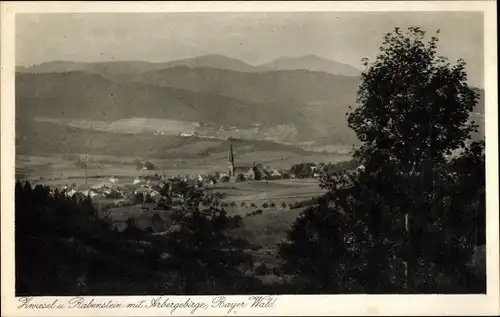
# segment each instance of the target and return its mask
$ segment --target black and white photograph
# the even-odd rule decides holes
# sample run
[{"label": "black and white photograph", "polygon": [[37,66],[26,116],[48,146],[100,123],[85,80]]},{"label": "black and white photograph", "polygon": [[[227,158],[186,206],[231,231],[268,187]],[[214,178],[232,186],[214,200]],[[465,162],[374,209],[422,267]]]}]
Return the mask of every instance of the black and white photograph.
[{"label": "black and white photograph", "polygon": [[61,296],[136,296],[263,295],[259,305],[272,305],[274,295],[487,294],[487,249],[486,150],[491,141],[486,132],[487,108],[485,79],[485,20],[483,11],[295,11],[278,12],[83,12],[19,13],[15,15],[14,136],[15,159],[12,202],[16,297]]}]

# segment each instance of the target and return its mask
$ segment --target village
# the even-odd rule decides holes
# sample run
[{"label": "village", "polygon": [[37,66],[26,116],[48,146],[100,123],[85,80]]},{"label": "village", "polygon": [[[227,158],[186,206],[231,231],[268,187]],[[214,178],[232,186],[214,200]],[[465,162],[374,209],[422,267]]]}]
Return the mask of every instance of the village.
[{"label": "village", "polygon": [[[318,185],[318,179],[322,173],[330,170],[349,169],[355,168],[352,162],[343,162],[335,164],[313,163],[304,163],[295,165],[288,169],[278,169],[254,163],[250,166],[236,165],[232,144],[230,139],[227,160],[227,171],[220,171],[213,173],[172,175],[156,170],[154,164],[149,161],[137,163],[141,175],[135,177],[85,177],[84,184],[67,184],[53,188],[78,201],[89,197],[101,216],[109,220],[117,230],[122,231],[132,224],[142,230],[154,233],[161,233],[167,231],[171,223],[170,216],[182,203],[183,191],[186,187],[202,188],[206,191],[217,193],[221,200],[221,205],[231,212],[243,216],[260,212],[264,209],[282,209],[288,210],[304,207],[304,201],[312,201],[323,192]],[[88,178],[94,183],[89,185]]]}]

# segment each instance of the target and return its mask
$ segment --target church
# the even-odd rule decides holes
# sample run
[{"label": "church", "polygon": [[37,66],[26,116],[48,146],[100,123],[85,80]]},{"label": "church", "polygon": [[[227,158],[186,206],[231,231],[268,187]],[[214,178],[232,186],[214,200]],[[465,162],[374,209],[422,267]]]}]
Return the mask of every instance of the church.
[{"label": "church", "polygon": [[246,180],[260,180],[264,178],[265,174],[262,169],[257,166],[253,163],[251,167],[244,166],[240,166],[236,167],[235,165],[233,148],[230,137],[228,140],[229,144],[228,157],[228,170],[227,175],[232,182]]}]

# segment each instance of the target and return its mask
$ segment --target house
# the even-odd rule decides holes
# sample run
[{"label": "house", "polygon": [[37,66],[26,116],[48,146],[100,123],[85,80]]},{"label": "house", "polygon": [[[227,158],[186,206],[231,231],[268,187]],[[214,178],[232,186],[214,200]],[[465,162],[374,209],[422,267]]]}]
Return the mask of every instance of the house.
[{"label": "house", "polygon": [[273,179],[281,179],[283,175],[282,174],[281,172],[276,169],[271,169],[273,170],[269,171],[269,176]]},{"label": "house", "polygon": [[259,180],[261,179],[261,175],[258,169],[254,166],[249,168],[246,173],[246,179],[249,180]]},{"label": "house", "polygon": [[104,199],[106,196],[102,193],[101,193],[96,190],[90,190],[89,189],[88,194],[91,198],[92,199]]},{"label": "house", "polygon": [[109,181],[112,183],[117,183],[119,179],[115,177],[114,178],[113,176],[109,178]]},{"label": "house", "polygon": [[162,195],[157,191],[155,190],[150,193],[151,197],[155,202],[159,202],[162,198]]},{"label": "house", "polygon": [[239,167],[234,167],[233,171],[234,175],[235,176],[231,179],[234,181],[240,181],[245,180],[247,179],[247,175],[249,168],[248,166],[237,166]]},{"label": "house", "polygon": [[261,180],[268,179],[271,177],[269,172],[263,168],[261,164],[257,164],[257,166],[254,162],[252,166],[247,172],[246,176],[248,180]]},{"label": "house", "polygon": [[66,196],[71,197],[77,193],[77,190],[73,188],[73,189],[70,190],[66,192]]}]

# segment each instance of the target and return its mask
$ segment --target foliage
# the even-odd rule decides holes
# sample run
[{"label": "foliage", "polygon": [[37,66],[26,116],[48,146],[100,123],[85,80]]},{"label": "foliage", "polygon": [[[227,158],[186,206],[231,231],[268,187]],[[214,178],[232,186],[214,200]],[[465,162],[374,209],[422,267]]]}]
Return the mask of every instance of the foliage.
[{"label": "foliage", "polygon": [[323,166],[322,171],[324,173],[332,174],[347,171],[356,169],[358,166],[358,164],[357,160],[353,159],[348,161],[329,164]]},{"label": "foliage", "polygon": [[[348,122],[362,144],[354,153],[355,160],[364,166],[353,172],[323,173],[320,186],[328,191],[326,195],[302,213],[289,233],[287,242],[281,245],[280,251],[285,261],[283,269],[295,276],[297,285],[303,292],[364,293],[395,293],[410,292],[421,293],[484,292],[484,277],[478,276],[468,265],[475,243],[484,239],[484,233],[471,223],[484,228],[484,162],[483,143],[466,144],[477,127],[468,118],[477,100],[477,93],[468,86],[462,59],[454,66],[436,54],[438,38],[433,37],[425,43],[425,32],[418,28],[410,28],[406,34],[397,29],[386,35],[377,58],[363,73],[358,95],[358,108],[348,115]],[[448,157],[459,149],[465,150],[460,156],[450,161]]]},{"label": "foliage", "polygon": [[147,193],[145,197],[145,203],[154,203],[154,201],[151,195],[149,194],[151,193]]},{"label": "foliage", "polygon": [[156,168],[156,167],[152,162],[148,161],[147,160],[144,164],[144,167],[148,170],[155,170]]},{"label": "foliage", "polygon": [[255,270],[255,274],[260,275],[264,275],[268,274],[270,270],[265,263],[263,263],[258,266],[257,266]]},{"label": "foliage", "polygon": [[290,172],[296,176],[298,178],[304,178],[311,177],[312,173],[312,171],[311,167],[316,165],[313,163],[299,163],[301,164],[296,164],[291,167]]},{"label": "foliage", "polygon": [[246,241],[229,236],[226,231],[242,226],[242,217],[229,217],[219,199],[214,195],[205,192],[201,189],[192,187],[184,194],[182,207],[171,216],[178,230],[173,231],[168,241],[173,269],[177,270],[182,278],[179,282],[179,286],[182,293],[191,294],[206,294],[245,292],[260,284],[256,281],[244,276],[240,268],[250,261],[251,257],[244,252],[242,245],[248,245]]},{"label": "foliage", "polygon": [[134,203],[137,204],[142,204],[144,201],[144,197],[143,193],[136,193],[134,196]]},{"label": "foliage", "polygon": [[[107,220],[100,218],[88,197],[80,201],[66,196],[65,192],[51,191],[48,187],[39,185],[33,188],[30,183],[17,182],[15,186],[15,245],[16,267],[16,296],[33,296],[42,295],[49,296],[135,294],[174,292],[173,280],[168,272],[160,271],[148,265],[144,254],[151,253],[150,247],[129,240],[127,234],[114,231]],[[162,248],[154,248],[160,253]]]},{"label": "foliage", "polygon": [[407,172],[427,161],[438,163],[443,162],[445,154],[451,154],[454,149],[465,146],[465,142],[477,128],[474,122],[469,122],[469,116],[477,102],[478,92],[468,86],[464,60],[460,60],[453,66],[445,58],[437,55],[438,38],[434,36],[426,43],[425,32],[417,27],[410,27],[407,33],[401,33],[398,27],[393,32],[386,35],[376,60],[362,74],[362,83],[358,91],[357,107],[348,117],[348,124],[355,132],[362,145],[355,153],[355,157],[361,160],[363,164],[377,163],[383,161],[398,164],[403,172]]},{"label": "foliage", "polygon": [[[168,294],[242,293],[255,292],[260,286],[259,282],[242,274],[239,266],[250,260],[244,250],[250,247],[246,240],[227,237],[225,232],[241,225],[242,217],[228,217],[215,199],[194,188],[188,188],[183,199],[181,212],[174,214],[175,222],[170,236],[152,236],[152,227],[143,231],[138,228],[133,217],[126,220],[127,228],[121,233],[112,229],[109,222],[99,217],[89,197],[79,200],[67,197],[64,192],[53,192],[47,187],[38,185],[33,189],[28,182],[24,185],[18,182],[15,189],[16,205],[16,296],[48,295],[57,296],[83,295]],[[208,208],[199,209],[200,199],[209,201]],[[156,214],[152,222],[159,222],[162,218]]]}]

